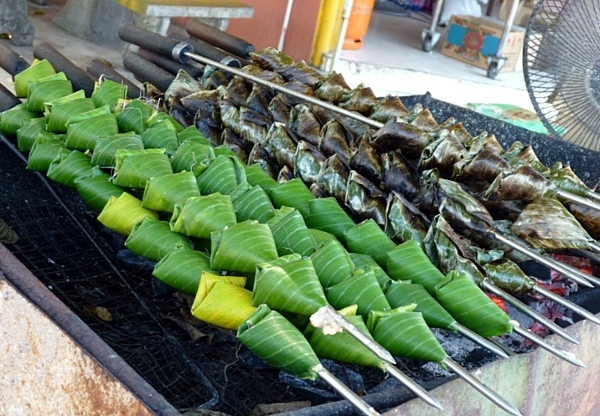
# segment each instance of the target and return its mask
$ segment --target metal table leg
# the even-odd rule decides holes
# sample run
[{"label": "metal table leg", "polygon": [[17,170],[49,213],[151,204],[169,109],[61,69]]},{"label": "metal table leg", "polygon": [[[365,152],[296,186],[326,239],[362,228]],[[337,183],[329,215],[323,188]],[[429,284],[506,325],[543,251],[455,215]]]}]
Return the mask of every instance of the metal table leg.
[{"label": "metal table leg", "polygon": [[423,29],[422,34],[422,49],[426,52],[430,52],[433,48],[439,39],[441,35],[436,29],[438,22],[443,6],[444,0],[437,0],[435,6],[430,29]]}]

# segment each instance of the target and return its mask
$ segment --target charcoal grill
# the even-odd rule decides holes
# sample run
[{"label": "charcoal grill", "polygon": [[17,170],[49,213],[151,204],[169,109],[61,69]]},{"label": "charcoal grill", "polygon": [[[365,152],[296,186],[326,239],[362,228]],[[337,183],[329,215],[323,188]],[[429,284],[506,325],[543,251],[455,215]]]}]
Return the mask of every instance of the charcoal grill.
[{"label": "charcoal grill", "polygon": [[[23,161],[4,138],[0,146],[0,217],[10,225],[21,238],[7,248],[85,324],[82,328],[69,331],[75,339],[84,339],[89,330],[103,340],[99,343],[115,351],[139,377],[120,377],[157,415],[203,408],[235,415],[249,414],[257,404],[304,400],[321,386],[296,386],[286,383],[278,372],[262,368],[260,363],[253,363],[250,355],[240,350],[233,334],[206,326],[197,328],[200,339],[193,342],[182,310],[189,309],[186,298],[178,297],[151,277],[151,265],[121,251],[123,240],[101,228],[75,191],[45,181],[40,175],[25,170]],[[596,326],[582,321],[570,328],[582,342],[580,346],[563,345],[557,338],[552,341],[566,350],[574,351],[588,365],[588,369],[575,369],[542,351],[519,355],[485,365],[479,374],[484,382],[522,408],[531,410],[531,414],[560,414],[558,405],[567,408],[585,403],[589,414],[598,413],[600,398],[584,387],[597,380],[594,369],[600,365],[593,351],[600,335]],[[468,131],[475,133],[485,130],[494,133],[505,148],[516,140],[531,143],[543,164],[563,159],[591,188],[600,182],[600,171],[594,168],[599,154],[559,140],[554,140],[435,99],[428,94],[401,98],[409,108],[419,103],[429,108],[439,121],[453,116],[462,121]],[[418,363],[405,362],[402,369],[429,389],[439,386],[433,394],[444,404],[446,414],[493,414],[497,411],[459,379],[422,373]],[[413,397],[405,388],[386,380],[379,372],[345,366],[343,370],[360,372],[365,384],[366,400],[381,411],[390,409],[389,414],[432,414],[432,409],[419,400],[408,401]],[[328,404],[314,394],[312,407],[288,412],[289,415],[323,415],[352,414],[353,408],[346,402],[331,396]],[[599,290],[581,290],[570,298],[594,313],[600,312]],[[106,307],[114,316],[109,324],[93,314],[91,307]],[[491,359],[474,355],[461,364],[473,370]],[[531,386],[561,399],[545,401]],[[100,352],[93,353],[105,366]],[[152,388],[165,398],[155,397]],[[121,371],[108,365],[110,372]],[[569,378],[568,388],[563,384]]]}]

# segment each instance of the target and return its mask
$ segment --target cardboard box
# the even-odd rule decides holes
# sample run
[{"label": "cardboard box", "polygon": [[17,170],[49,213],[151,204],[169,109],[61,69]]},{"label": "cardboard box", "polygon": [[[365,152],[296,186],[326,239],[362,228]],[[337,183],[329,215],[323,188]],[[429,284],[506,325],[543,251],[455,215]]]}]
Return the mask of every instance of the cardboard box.
[{"label": "cardboard box", "polygon": [[[487,70],[489,56],[496,56],[500,45],[500,39],[506,25],[500,20],[487,17],[480,17],[453,15],[449,21],[442,50],[442,54]],[[507,38],[502,55],[507,58],[501,72],[508,72],[522,69],[522,50],[525,34],[525,29],[517,26],[512,26]]]}]

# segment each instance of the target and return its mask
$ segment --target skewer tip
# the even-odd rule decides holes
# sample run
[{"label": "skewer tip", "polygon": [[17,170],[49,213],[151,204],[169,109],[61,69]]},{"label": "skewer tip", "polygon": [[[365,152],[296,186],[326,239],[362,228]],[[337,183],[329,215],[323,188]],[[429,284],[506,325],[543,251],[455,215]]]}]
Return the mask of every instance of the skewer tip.
[{"label": "skewer tip", "polygon": [[395,378],[404,385],[421,399],[431,406],[436,408],[443,411],[443,408],[437,399],[434,397],[421,386],[407,376],[397,368],[390,364],[386,368],[386,372]]},{"label": "skewer tip", "polygon": [[535,343],[540,347],[559,357],[572,364],[582,368],[586,367],[584,363],[572,353],[561,349],[557,347],[533,333],[526,329],[522,328],[518,322],[510,320],[513,327],[514,332],[523,337]]}]

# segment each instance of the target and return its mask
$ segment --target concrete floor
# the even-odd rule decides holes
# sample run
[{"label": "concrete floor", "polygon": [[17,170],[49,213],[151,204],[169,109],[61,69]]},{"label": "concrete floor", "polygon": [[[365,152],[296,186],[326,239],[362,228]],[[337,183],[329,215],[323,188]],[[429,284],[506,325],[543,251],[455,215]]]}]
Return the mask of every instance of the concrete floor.
[{"label": "concrete floor", "polygon": [[[363,41],[363,47],[358,50],[342,50],[339,61],[334,69],[343,74],[350,86],[354,86],[361,82],[373,89],[376,94],[419,95],[430,91],[434,98],[463,106],[469,103],[504,103],[517,105],[524,108],[533,109],[525,85],[522,71],[500,73],[494,81],[486,76],[486,71],[440,54],[443,36],[428,54],[421,49],[421,31],[431,25],[419,16],[397,16],[374,11],[371,18],[369,29]],[[123,68],[122,55],[124,44],[97,44],[83,40],[60,28],[51,21],[67,0],[49,0],[44,7],[28,1],[28,17],[36,29],[34,43],[47,42],[80,67],[85,68],[93,58],[101,58],[113,65],[115,69],[133,80],[133,75]],[[16,47],[11,45],[9,40],[0,40],[21,55],[30,63],[33,59],[33,47]],[[0,83],[11,89],[12,81],[10,75],[0,70]]]},{"label": "concrete floor", "polygon": [[423,29],[429,29],[431,24],[418,15],[402,16],[386,14],[375,11],[372,15],[368,31],[363,41],[363,47],[358,50],[342,50],[336,71],[343,73],[350,85],[361,82],[375,90],[379,94],[391,93],[397,95],[420,95],[429,91],[436,99],[463,106],[469,103],[501,103],[517,105],[527,109],[533,109],[526,87],[522,70],[501,73],[494,79],[488,78],[485,70],[442,55],[441,48],[444,41],[445,29],[438,27],[441,37],[431,52],[423,52],[421,45],[421,34]]}]

